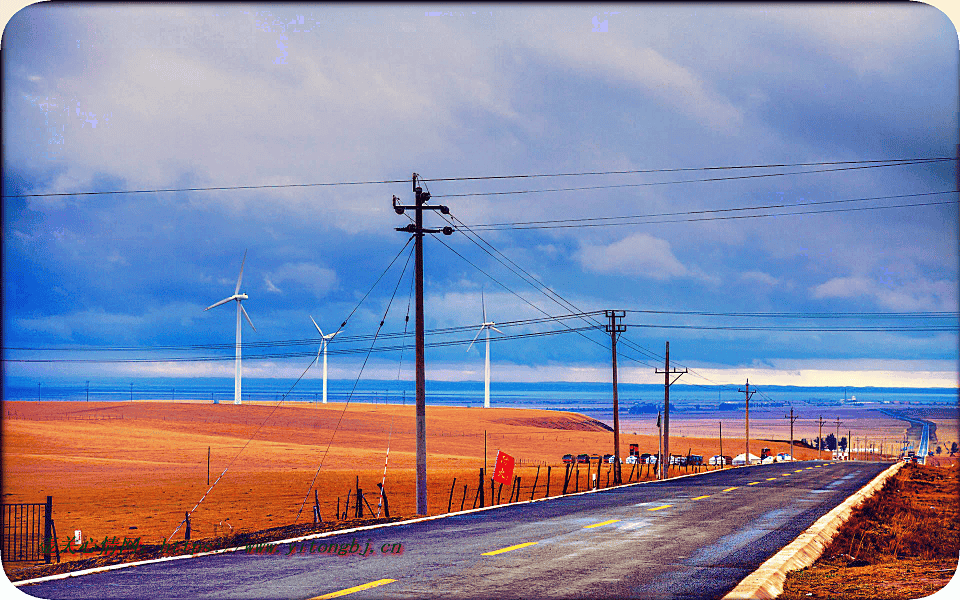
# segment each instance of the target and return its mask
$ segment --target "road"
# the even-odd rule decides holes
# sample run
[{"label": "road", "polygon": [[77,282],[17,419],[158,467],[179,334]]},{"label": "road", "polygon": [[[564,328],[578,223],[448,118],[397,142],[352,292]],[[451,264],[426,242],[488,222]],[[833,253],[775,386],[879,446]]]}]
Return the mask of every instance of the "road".
[{"label": "road", "polygon": [[[879,411],[897,419],[920,425],[922,426],[920,437],[915,454],[920,458],[922,464],[926,464],[926,460],[929,450],[929,440],[931,428],[936,429],[935,423],[926,420],[914,418],[882,409]],[[912,441],[907,449],[913,449]]]},{"label": "road", "polygon": [[[885,463],[800,461],[725,470],[665,481],[630,486],[318,539],[300,545],[282,544],[274,555],[238,552],[158,563],[23,586],[21,591],[43,598],[319,598],[350,589],[349,598],[622,598],[719,598],[820,517],[889,466]],[[337,543],[352,555],[321,553],[319,544]],[[358,556],[369,547],[373,553]]]}]

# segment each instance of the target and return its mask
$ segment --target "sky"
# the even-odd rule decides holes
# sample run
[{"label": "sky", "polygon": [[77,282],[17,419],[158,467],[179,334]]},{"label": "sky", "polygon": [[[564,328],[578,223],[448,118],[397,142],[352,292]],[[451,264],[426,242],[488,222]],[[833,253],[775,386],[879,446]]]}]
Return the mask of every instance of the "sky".
[{"label": "sky", "polygon": [[205,308],[233,294],[243,261],[243,304],[257,330],[243,323],[244,377],[318,378],[316,321],[326,334],[347,323],[329,349],[331,378],[413,379],[412,331],[410,235],[396,230],[411,221],[393,210],[392,198],[411,206],[413,173],[450,216],[427,210],[426,227],[456,226],[455,233],[424,238],[425,319],[428,380],[483,380],[483,345],[467,349],[485,315],[499,326],[490,341],[493,381],[610,381],[611,351],[603,312],[572,319],[561,316],[613,309],[627,311],[618,345],[619,382],[658,383],[668,340],[672,367],[690,369],[684,383],[738,385],[956,386],[958,378],[957,30],[944,13],[925,4],[548,6],[230,4],[35,4],[14,14],[3,33],[3,368],[5,377],[233,377],[236,305]]}]

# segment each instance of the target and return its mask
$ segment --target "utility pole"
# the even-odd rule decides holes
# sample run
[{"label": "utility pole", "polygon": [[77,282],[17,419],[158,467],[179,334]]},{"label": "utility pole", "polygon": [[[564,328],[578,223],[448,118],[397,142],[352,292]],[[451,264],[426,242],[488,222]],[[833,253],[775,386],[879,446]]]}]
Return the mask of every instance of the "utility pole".
[{"label": "utility pole", "polygon": [[822,460],[822,451],[823,439],[822,432],[824,420],[821,414],[819,420],[818,448],[818,460]]},{"label": "utility pole", "polygon": [[721,470],[725,462],[724,456],[722,450],[722,420],[719,423],[719,437],[720,453],[719,451]]},{"label": "utility pole", "polygon": [[838,416],[835,422],[836,426],[835,442],[837,451],[837,456],[839,456],[839,426],[843,424],[843,422],[839,420]]},{"label": "utility pole", "polygon": [[847,450],[846,452],[847,460],[853,460],[852,447],[852,432],[848,428],[847,445]]},{"label": "utility pole", "polygon": [[[687,373],[686,367],[681,371],[675,369],[671,371],[669,363],[669,342],[667,340],[665,354],[665,369],[662,371],[656,368],[655,373],[664,373],[664,396],[663,433],[663,446],[661,460],[661,479],[666,479],[669,471],[669,389],[671,385],[677,381],[681,375]],[[676,373],[677,377],[671,382],[669,376]]]},{"label": "utility pole", "polygon": [[428,233],[442,233],[450,236],[453,232],[453,228],[448,226],[441,229],[423,229],[423,210],[438,210],[443,214],[449,214],[449,209],[444,205],[429,206],[425,204],[430,198],[429,192],[424,192],[418,184],[418,174],[414,173],[412,177],[413,189],[415,196],[415,206],[400,206],[398,196],[393,196],[392,202],[395,212],[402,215],[406,209],[415,210],[415,222],[395,230],[412,234],[415,240],[416,336],[416,431],[417,515],[427,515],[427,496],[425,430],[425,382],[424,337],[423,274],[423,234]]},{"label": "utility pole", "polygon": [[89,402],[89,380],[87,380],[86,383],[86,401]]},{"label": "utility pole", "polygon": [[794,460],[793,451],[794,446],[793,441],[793,425],[796,420],[800,418],[799,414],[794,418],[793,411],[793,407],[791,406],[790,416],[785,415],[784,418],[790,418],[790,457],[792,462]]},{"label": "utility pole", "polygon": [[751,464],[749,448],[749,401],[751,397],[756,391],[751,392],[749,389],[749,381],[747,378],[746,383],[746,389],[738,389],[739,392],[744,392],[746,401],[745,408],[745,464],[747,465]]},{"label": "utility pole", "polygon": [[614,485],[622,484],[621,477],[619,446],[619,426],[618,393],[617,354],[616,348],[617,334],[626,331],[626,326],[620,322],[625,316],[625,311],[611,310],[606,310],[605,314],[608,320],[605,330],[611,334],[612,364],[614,439]]}]

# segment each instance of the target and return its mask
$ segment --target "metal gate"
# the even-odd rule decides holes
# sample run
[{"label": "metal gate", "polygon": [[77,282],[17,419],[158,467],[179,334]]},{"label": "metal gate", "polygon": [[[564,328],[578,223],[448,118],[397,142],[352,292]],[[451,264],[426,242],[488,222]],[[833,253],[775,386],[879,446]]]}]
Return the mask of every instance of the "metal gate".
[{"label": "metal gate", "polygon": [[52,528],[52,497],[48,495],[46,503],[26,503],[2,504],[0,511],[0,529],[2,529],[2,541],[0,541],[0,556],[4,562],[51,562]]}]

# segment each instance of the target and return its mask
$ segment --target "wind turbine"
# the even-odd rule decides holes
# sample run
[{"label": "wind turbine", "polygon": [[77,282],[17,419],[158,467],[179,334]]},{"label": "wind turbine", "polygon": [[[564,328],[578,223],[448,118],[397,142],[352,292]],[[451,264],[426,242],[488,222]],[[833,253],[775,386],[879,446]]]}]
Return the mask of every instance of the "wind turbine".
[{"label": "wind turbine", "polygon": [[241,322],[240,318],[241,312],[252,328],[256,330],[250,318],[242,306],[241,301],[248,299],[248,295],[239,293],[241,284],[246,253],[245,251],[235,291],[233,295],[218,302],[210,306],[204,310],[208,310],[234,300],[237,302],[236,341],[235,384],[235,389],[234,404],[241,405]]},{"label": "wind turbine", "polygon": [[338,329],[335,333],[324,335],[322,331],[310,315],[311,320],[320,334],[321,336],[321,345],[318,351],[318,359],[321,351],[323,352],[323,372],[322,395],[322,403],[327,403],[327,347],[329,342],[342,331]]},{"label": "wind turbine", "polygon": [[468,353],[474,343],[478,338],[481,332],[486,331],[485,378],[485,385],[484,408],[490,408],[490,348],[489,344],[490,338],[490,330],[492,329],[502,334],[503,332],[496,328],[494,322],[489,322],[486,320],[485,309],[483,298],[483,293],[481,290],[481,297],[483,321],[477,334],[467,349]]}]

